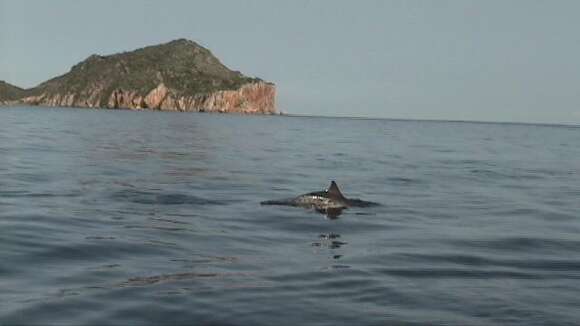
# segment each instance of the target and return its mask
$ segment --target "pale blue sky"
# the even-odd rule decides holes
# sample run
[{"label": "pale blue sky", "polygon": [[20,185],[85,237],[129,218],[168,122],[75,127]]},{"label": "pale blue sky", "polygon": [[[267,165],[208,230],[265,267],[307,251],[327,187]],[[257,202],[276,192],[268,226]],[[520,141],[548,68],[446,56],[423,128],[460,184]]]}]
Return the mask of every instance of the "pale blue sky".
[{"label": "pale blue sky", "polygon": [[25,88],[68,71],[71,66],[94,53],[109,54],[186,37],[207,47],[230,68],[274,82],[278,85],[278,105],[281,110],[296,114],[398,118],[572,123],[580,124],[580,1],[510,0],[337,1],[241,1],[158,1],[0,0],[0,78]]}]

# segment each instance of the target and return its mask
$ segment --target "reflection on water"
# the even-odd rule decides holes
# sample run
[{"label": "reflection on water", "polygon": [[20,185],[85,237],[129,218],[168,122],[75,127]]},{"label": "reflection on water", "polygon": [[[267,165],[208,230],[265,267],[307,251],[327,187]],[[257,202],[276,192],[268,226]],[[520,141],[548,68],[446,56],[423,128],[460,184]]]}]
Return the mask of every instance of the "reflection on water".
[{"label": "reflection on water", "polygon": [[339,234],[331,233],[327,234],[321,234],[319,237],[320,240],[312,243],[313,246],[317,247],[333,249],[338,249],[347,244],[348,243],[338,240],[341,236]]},{"label": "reflection on water", "polygon": [[[163,325],[168,324],[237,325],[308,324],[359,325],[574,325],[580,318],[578,310],[579,240],[580,128],[568,127],[436,122],[276,117],[61,109],[12,108],[0,110],[0,284],[0,325]],[[312,210],[260,206],[260,201],[299,194],[336,179],[347,195],[383,204],[325,212],[323,216]]]}]

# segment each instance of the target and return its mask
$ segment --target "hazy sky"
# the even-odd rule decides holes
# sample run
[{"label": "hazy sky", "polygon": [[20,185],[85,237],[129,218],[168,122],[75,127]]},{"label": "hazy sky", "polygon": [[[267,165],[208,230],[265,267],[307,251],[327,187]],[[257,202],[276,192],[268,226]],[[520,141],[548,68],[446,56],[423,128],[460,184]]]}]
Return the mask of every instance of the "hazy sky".
[{"label": "hazy sky", "polygon": [[54,0],[50,1],[0,0],[0,78],[18,86],[29,87],[68,71],[72,65],[94,53],[109,54],[181,38],[191,39],[207,47],[230,68],[274,82],[278,85],[278,107],[284,111],[297,114],[363,116],[397,118],[580,123],[580,1],[489,0],[353,1],[272,1],[145,1],[141,0],[105,1]]}]

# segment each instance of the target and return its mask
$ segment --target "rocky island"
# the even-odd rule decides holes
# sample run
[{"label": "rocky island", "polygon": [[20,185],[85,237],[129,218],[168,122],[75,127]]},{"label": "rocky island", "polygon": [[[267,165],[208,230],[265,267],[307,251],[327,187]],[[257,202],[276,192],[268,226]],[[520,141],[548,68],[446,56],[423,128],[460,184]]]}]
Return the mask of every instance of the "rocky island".
[{"label": "rocky island", "polygon": [[275,101],[276,89],[274,84],[256,78],[248,77],[237,71],[232,71],[222,64],[209,50],[192,41],[180,39],[168,43],[142,48],[134,51],[105,56],[93,55],[72,67],[68,73],[49,80],[31,89],[22,89],[4,82],[0,82],[0,105],[27,105],[118,109],[212,112],[226,112],[256,114],[276,114]]}]

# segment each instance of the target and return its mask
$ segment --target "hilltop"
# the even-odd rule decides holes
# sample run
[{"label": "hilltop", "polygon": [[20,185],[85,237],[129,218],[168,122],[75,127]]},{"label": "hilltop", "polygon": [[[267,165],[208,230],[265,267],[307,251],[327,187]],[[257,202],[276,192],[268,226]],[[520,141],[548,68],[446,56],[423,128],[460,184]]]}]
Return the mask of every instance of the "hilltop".
[{"label": "hilltop", "polygon": [[23,89],[5,82],[6,81],[0,81],[0,102],[7,101],[13,101],[18,99],[24,96],[26,91]]},{"label": "hilltop", "polygon": [[43,106],[67,106],[101,108],[152,109],[156,110],[229,112],[252,113],[275,113],[275,86],[258,78],[248,77],[237,71],[231,70],[221,63],[209,50],[190,40],[180,39],[163,44],[145,47],[137,50],[110,55],[92,55],[83,61],[73,66],[68,73],[49,80],[31,89],[12,93],[17,95],[3,100],[16,100],[20,103]]}]

